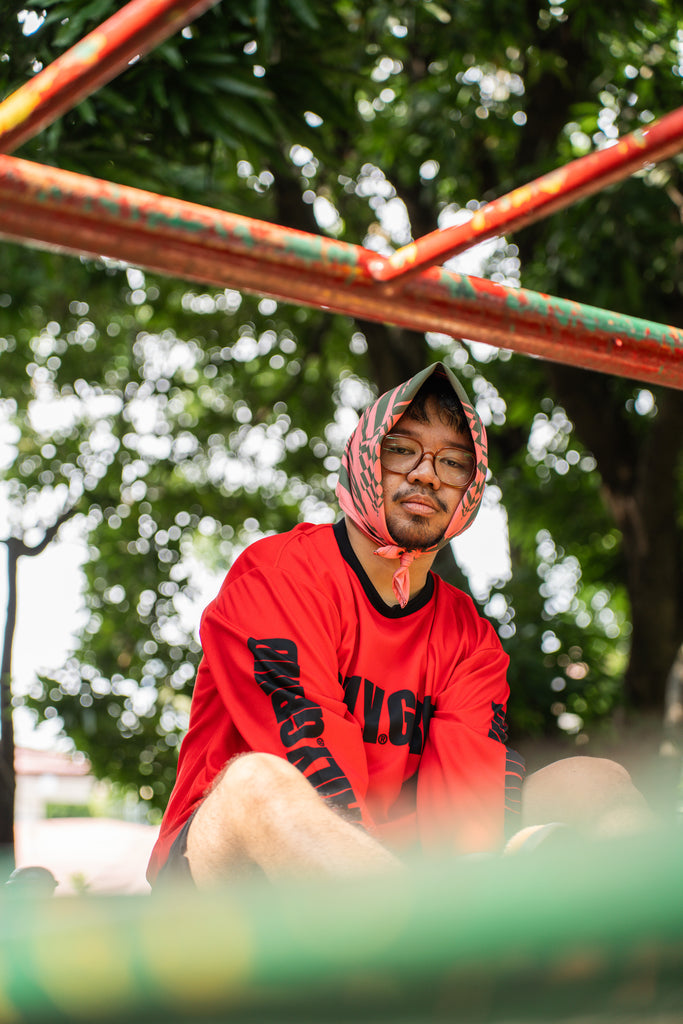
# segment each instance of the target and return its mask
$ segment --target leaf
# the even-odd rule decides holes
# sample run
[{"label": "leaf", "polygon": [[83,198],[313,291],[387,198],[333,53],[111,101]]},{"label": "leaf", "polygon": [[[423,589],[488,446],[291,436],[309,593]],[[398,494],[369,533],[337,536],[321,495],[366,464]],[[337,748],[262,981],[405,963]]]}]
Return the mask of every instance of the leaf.
[{"label": "leaf", "polygon": [[320,21],[308,1],[309,0],[287,0],[287,4],[300,21],[309,28],[316,31],[320,29]]},{"label": "leaf", "polygon": [[445,8],[431,0],[424,0],[423,5],[423,10],[429,14],[442,24],[448,24],[451,20],[451,15]]},{"label": "leaf", "polygon": [[238,149],[242,141],[227,129],[226,124],[229,122],[223,117],[219,117],[212,113],[210,109],[203,109],[201,120],[203,130],[215,138],[219,139],[232,150]]},{"label": "leaf", "polygon": [[167,40],[156,48],[155,55],[161,58],[173,67],[177,72],[183,72],[186,66],[184,57],[179,48],[178,44],[173,40]]},{"label": "leaf", "polygon": [[168,95],[166,89],[166,85],[163,77],[159,76],[155,76],[151,80],[152,93],[156,103],[160,108],[164,109],[168,107],[169,103]]},{"label": "leaf", "polygon": [[78,11],[73,12],[73,5],[67,6],[68,16],[55,36],[55,42],[58,47],[65,48],[72,46],[91,31],[100,26],[117,8],[112,0],[93,0]]},{"label": "leaf", "polygon": [[271,90],[264,86],[254,81],[245,80],[230,76],[212,75],[210,81],[213,90],[220,90],[225,92],[252,98],[261,102],[270,102],[273,98],[273,94]]},{"label": "leaf", "polygon": [[256,27],[259,33],[264,34],[267,32],[269,24],[269,14],[270,0],[255,0],[254,6],[255,12],[255,21]]},{"label": "leaf", "polygon": [[187,112],[181,99],[174,92],[169,98],[169,107],[173,116],[175,124],[181,135],[188,137],[191,135],[190,123]]},{"label": "leaf", "polygon": [[219,67],[232,67],[243,64],[243,60],[240,60],[235,54],[225,53],[208,52],[203,48],[197,51],[197,65],[208,68]]},{"label": "leaf", "polygon": [[215,104],[214,109],[216,116],[222,116],[228,124],[232,125],[251,137],[265,143],[272,138],[267,124],[257,109],[238,100],[235,100],[228,104],[224,103],[220,105],[220,114]]},{"label": "leaf", "polygon": [[94,125],[97,121],[97,117],[93,103],[90,98],[86,98],[78,105],[77,109],[84,122],[90,125]]},{"label": "leaf", "polygon": [[118,113],[130,117],[136,112],[136,106],[132,101],[111,85],[103,87],[97,94],[97,98],[100,102],[104,101],[110,107]]}]

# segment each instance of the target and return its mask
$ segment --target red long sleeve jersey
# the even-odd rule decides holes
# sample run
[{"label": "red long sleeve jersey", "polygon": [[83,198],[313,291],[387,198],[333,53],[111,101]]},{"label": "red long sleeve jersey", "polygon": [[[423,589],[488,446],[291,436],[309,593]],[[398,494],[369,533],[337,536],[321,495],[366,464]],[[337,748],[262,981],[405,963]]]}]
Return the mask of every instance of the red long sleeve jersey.
[{"label": "red long sleeve jersey", "polygon": [[177,834],[228,760],[240,752],[259,751],[279,755],[298,768],[324,798],[390,845],[422,844],[426,848],[445,844],[462,853],[494,848],[503,840],[505,809],[516,811],[522,772],[521,758],[505,746],[506,670],[508,662],[493,627],[478,615],[470,598],[431,573],[423,590],[403,608],[383,604],[350,546],[343,521],[334,527],[301,524],[290,532],[256,542],[239,557],[201,621],[203,655],[193,695],[189,727],[180,752],[177,777],[147,873],[153,882]]}]

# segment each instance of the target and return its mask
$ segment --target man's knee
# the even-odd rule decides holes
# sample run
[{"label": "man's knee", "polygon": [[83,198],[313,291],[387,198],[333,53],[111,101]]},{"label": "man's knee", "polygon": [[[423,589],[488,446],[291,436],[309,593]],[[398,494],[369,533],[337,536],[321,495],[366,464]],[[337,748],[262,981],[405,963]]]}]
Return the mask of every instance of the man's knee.
[{"label": "man's knee", "polygon": [[576,756],[552,763],[529,776],[523,788],[523,823],[528,824],[557,820],[578,826],[592,827],[605,816],[618,810],[640,819],[648,814],[645,800],[636,788],[629,773],[621,764],[606,758]]},{"label": "man's knee", "polygon": [[573,791],[587,787],[595,787],[601,790],[628,787],[634,785],[627,770],[619,763],[606,758],[583,756],[574,756],[550,763],[529,776],[524,787],[529,791],[535,788],[543,789],[548,786],[567,788]]},{"label": "man's knee", "polygon": [[310,784],[298,770],[282,757],[265,752],[252,751],[241,754],[229,761],[216,778],[207,797],[226,804],[233,810],[238,803],[254,812],[265,802],[281,798],[294,789],[298,791],[311,789],[311,794],[315,792]]},{"label": "man's knee", "polygon": [[309,785],[295,768],[282,758],[263,752],[247,752],[231,759],[216,777],[209,791],[193,817],[187,836],[187,856],[194,879],[200,883],[225,872],[243,871],[246,864],[252,861],[250,854],[251,837],[256,830],[266,831],[274,821],[284,820],[289,813],[292,792],[299,778],[305,786]]}]

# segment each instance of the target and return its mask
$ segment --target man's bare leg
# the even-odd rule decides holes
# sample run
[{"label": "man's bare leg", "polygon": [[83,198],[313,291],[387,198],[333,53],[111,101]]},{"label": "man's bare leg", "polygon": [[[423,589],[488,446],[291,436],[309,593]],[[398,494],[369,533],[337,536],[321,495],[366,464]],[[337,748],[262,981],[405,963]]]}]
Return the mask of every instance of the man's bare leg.
[{"label": "man's bare leg", "polygon": [[594,757],[574,757],[552,763],[529,776],[524,785],[522,793],[522,827],[550,822],[561,822],[569,825],[586,835],[598,838],[632,834],[642,832],[656,825],[656,818],[624,767],[611,760]]},{"label": "man's bare leg", "polygon": [[299,771],[281,758],[265,753],[247,753],[236,758],[227,765],[195,815],[188,833],[187,856],[194,881],[200,887],[238,876],[247,865],[257,865],[271,879],[289,876],[314,877],[348,877],[396,870],[399,864],[395,857],[362,829],[346,821],[329,807]]}]

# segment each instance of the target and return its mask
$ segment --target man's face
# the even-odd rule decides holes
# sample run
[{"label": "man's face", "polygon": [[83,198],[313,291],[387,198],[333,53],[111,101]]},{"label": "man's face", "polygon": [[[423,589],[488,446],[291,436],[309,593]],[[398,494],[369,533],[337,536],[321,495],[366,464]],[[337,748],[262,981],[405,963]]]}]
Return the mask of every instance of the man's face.
[{"label": "man's face", "polygon": [[[409,549],[426,549],[438,543],[442,538],[467,487],[444,484],[436,474],[433,458],[425,454],[416,467],[407,473],[397,473],[382,466],[382,481],[384,496],[384,514],[389,532],[396,544]],[[465,448],[474,452],[470,431],[459,431],[441,418],[439,404],[432,396],[426,403],[427,422],[422,422],[407,415],[402,416],[390,433],[408,437],[420,443],[426,453],[434,453],[445,447]]]}]

